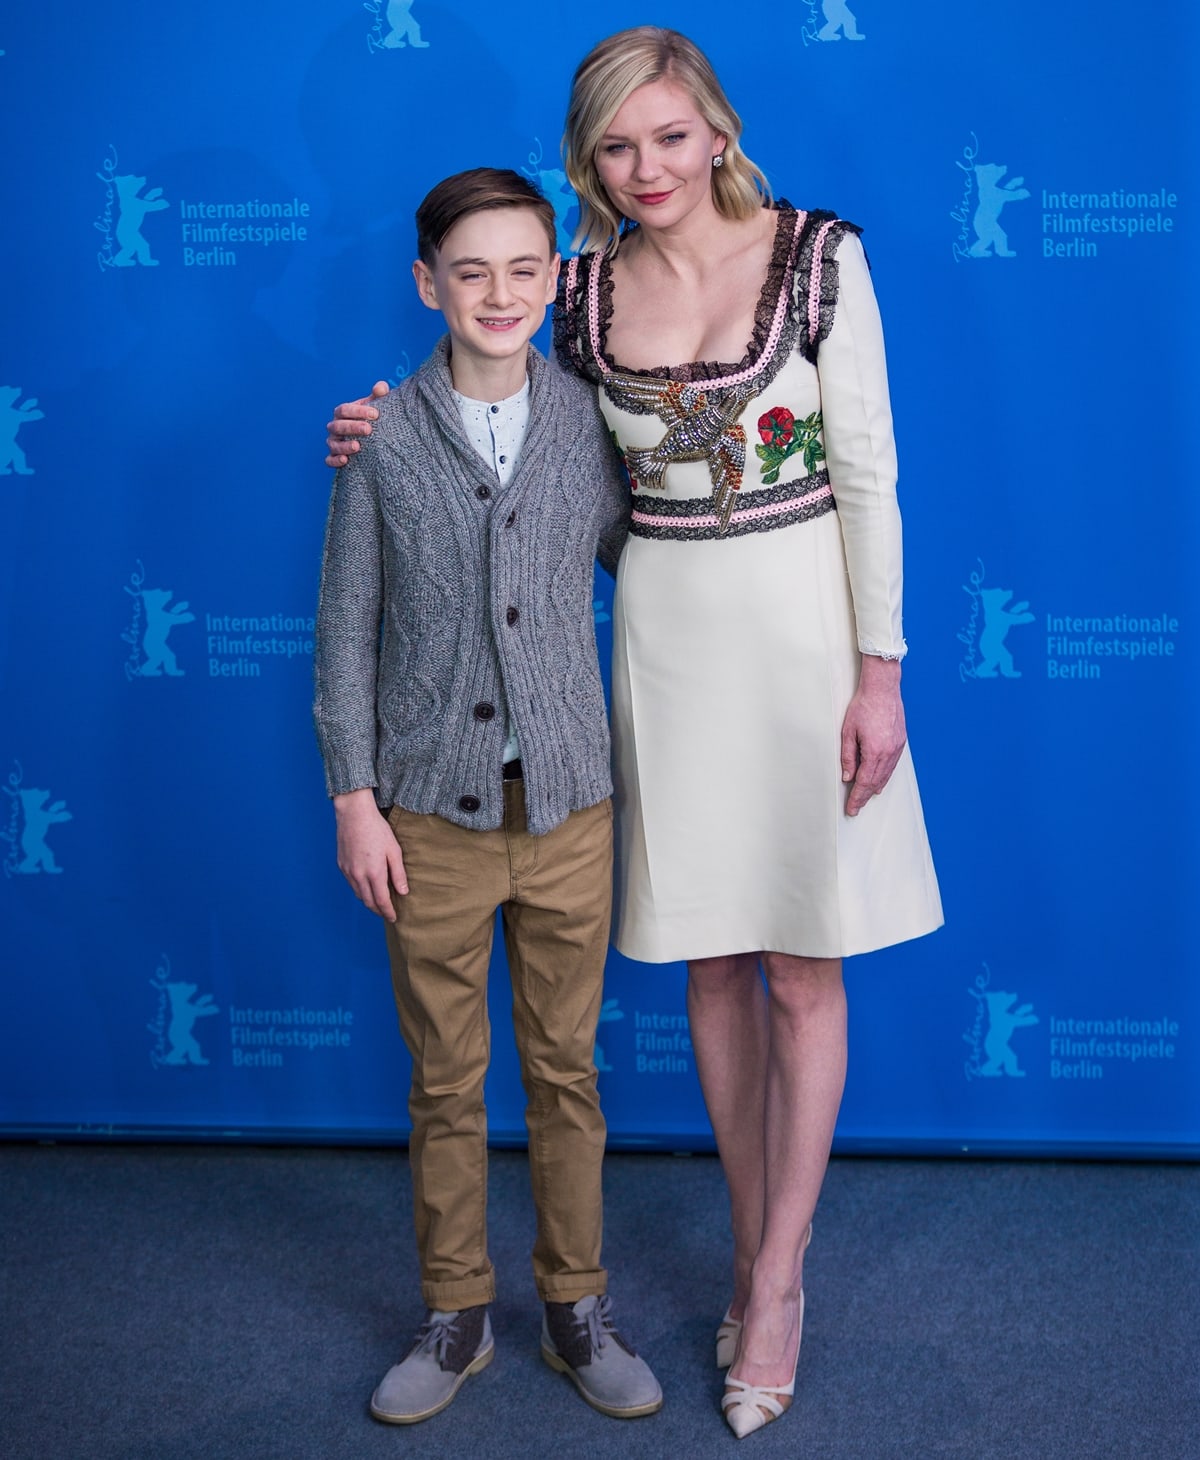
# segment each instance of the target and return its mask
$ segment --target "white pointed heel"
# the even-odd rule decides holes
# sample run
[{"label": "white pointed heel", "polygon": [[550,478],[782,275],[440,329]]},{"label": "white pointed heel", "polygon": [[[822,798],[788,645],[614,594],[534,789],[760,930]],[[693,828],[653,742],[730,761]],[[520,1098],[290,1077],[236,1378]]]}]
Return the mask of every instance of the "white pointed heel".
[{"label": "white pointed heel", "polygon": [[727,1375],[722,1403],[725,1420],[737,1438],[743,1438],[783,1415],[790,1406],[794,1393],[802,1333],[804,1310],[804,1295],[800,1292],[797,1346],[792,1378],[788,1384],[781,1386],[755,1386]]},{"label": "white pointed heel", "polygon": [[[727,1309],[716,1333],[716,1368],[721,1369],[728,1369],[734,1361],[743,1325],[743,1321],[732,1317],[731,1309]],[[811,1221],[805,1234],[804,1249],[811,1243],[813,1230]]]},{"label": "white pointed heel", "polygon": [[718,1369],[728,1369],[734,1360],[743,1325],[742,1320],[732,1318],[731,1311],[727,1309],[716,1333],[716,1365]]}]

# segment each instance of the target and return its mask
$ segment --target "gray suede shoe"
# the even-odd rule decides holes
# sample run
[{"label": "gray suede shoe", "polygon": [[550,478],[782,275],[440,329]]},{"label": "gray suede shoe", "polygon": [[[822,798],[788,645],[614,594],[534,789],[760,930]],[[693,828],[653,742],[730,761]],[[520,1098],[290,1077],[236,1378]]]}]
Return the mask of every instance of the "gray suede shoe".
[{"label": "gray suede shoe", "polygon": [[371,1399],[370,1410],[373,1417],[386,1423],[403,1424],[416,1423],[437,1414],[451,1403],[465,1379],[487,1367],[494,1355],[494,1343],[486,1306],[481,1305],[454,1312],[429,1311],[407,1356],[387,1372]]},{"label": "gray suede shoe", "polygon": [[663,1405],[662,1391],[650,1368],[619,1335],[612,1320],[610,1298],[591,1295],[572,1304],[551,1302],[545,1303],[541,1348],[543,1358],[553,1369],[567,1374],[588,1403],[603,1413],[618,1418],[633,1418],[656,1413]]}]

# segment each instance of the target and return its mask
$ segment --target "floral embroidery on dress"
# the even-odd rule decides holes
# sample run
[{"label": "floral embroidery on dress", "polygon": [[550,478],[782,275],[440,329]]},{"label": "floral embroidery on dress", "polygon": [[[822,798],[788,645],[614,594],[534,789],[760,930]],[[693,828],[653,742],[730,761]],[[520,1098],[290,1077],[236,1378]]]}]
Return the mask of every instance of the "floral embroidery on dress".
[{"label": "floral embroidery on dress", "polygon": [[782,465],[795,453],[802,453],[806,473],[811,474],[826,457],[821,438],[822,415],[819,409],[798,423],[791,411],[782,406],[775,406],[759,417],[757,427],[763,442],[754,448],[763,466],[762,480],[765,486],[777,483]]}]

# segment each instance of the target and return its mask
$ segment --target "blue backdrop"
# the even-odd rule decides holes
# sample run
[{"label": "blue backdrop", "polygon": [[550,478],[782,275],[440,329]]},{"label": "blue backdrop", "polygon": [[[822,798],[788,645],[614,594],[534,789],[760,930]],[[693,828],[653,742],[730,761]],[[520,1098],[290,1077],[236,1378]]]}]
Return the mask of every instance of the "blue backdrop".
[{"label": "blue backdrop", "polygon": [[[1194,348],[1195,6],[1158,6],[1151,26],[1112,0],[1010,5],[814,0],[713,4],[607,5],[602,29],[577,6],[514,7],[467,0],[213,0],[198,9],[134,0],[116,8],[11,7],[0,25],[0,70],[10,222],[0,245],[8,298],[0,359],[0,1129],[393,1139],[406,1131],[407,1062],[395,1024],[381,930],[340,879],[310,718],[312,617],[328,485],[320,430],[333,403],[416,367],[438,331],[410,284],[413,206],[441,175],[483,162],[522,168],[555,200],[565,249],[575,222],[557,151],[570,71],[602,33],[650,20],[684,29],[711,53],[746,124],[746,145],[782,196],[862,223],[888,335],[908,551],[906,705],[948,917],[940,934],[851,964],[852,1069],[838,1136],[841,1149],[1193,1153],[1200,1149],[1197,981],[1185,907],[1197,874],[1193,759],[1196,512],[1184,417],[1197,383]],[[682,971],[611,959],[597,1060],[614,1143],[695,1147],[709,1142],[684,1020]],[[489,1111],[496,1136],[520,1139],[523,1105],[499,976]],[[608,655],[611,583],[597,579],[597,639]]]}]

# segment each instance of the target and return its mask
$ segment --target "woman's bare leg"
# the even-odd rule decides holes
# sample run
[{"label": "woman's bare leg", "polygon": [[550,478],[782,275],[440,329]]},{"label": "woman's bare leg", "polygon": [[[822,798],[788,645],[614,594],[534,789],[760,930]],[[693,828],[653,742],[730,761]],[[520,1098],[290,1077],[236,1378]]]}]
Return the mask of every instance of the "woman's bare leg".
[{"label": "woman's bare leg", "polygon": [[734,1247],[734,1292],[730,1310],[735,1319],[742,1317],[750,1294],[751,1270],[762,1239],[765,1198],[764,1175],[764,1145],[768,1052],[768,1005],[757,953],[696,960],[689,963],[688,1004],[690,1030],[701,1086],[729,1189]]},{"label": "woman's bare leg", "polygon": [[764,952],[769,1018],[765,1097],[764,1198],[761,1240],[753,1263],[750,1294],[739,1351],[729,1376],[760,1387],[785,1386],[791,1379],[797,1349],[805,1238],[824,1178],[846,1075],[846,1004],[840,960],[802,958]]}]

